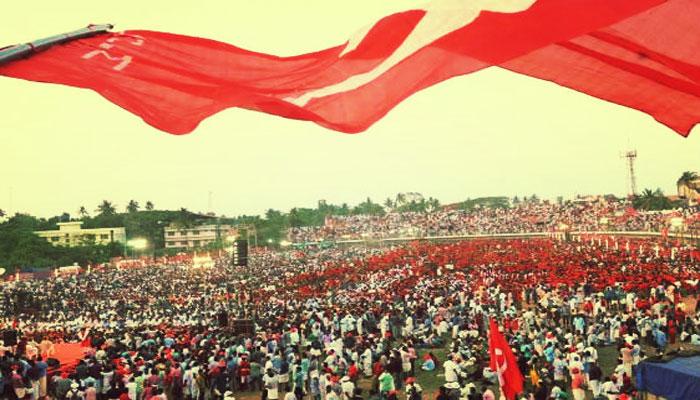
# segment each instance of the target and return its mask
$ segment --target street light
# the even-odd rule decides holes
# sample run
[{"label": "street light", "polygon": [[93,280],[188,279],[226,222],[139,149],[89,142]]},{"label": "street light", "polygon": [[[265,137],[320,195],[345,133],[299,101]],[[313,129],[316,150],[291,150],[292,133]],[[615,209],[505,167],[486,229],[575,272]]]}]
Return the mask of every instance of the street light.
[{"label": "street light", "polygon": [[131,247],[138,250],[141,250],[146,248],[148,244],[147,240],[143,238],[136,238],[138,239],[133,239],[128,241],[127,244]]},{"label": "street light", "polygon": [[130,247],[135,250],[141,250],[145,249],[148,245],[148,241],[144,238],[138,238],[127,241],[127,246]]}]

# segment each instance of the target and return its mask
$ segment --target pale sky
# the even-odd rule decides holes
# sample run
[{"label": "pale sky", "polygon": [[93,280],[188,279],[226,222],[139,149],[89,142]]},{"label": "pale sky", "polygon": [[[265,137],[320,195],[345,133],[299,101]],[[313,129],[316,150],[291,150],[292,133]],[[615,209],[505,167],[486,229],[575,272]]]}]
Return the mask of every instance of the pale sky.
[{"label": "pale sky", "polygon": [[[113,201],[122,211],[128,200],[153,201],[158,209],[186,207],[198,211],[208,210],[208,192],[213,192],[213,210],[229,216],[262,213],[269,208],[284,209],[315,205],[318,199],[355,204],[370,195],[377,202],[401,192],[415,191],[438,198],[445,203],[487,195],[537,195],[547,198],[596,193],[627,193],[626,165],[618,153],[632,146],[638,150],[637,172],[639,188],[659,188],[675,194],[675,181],[684,170],[700,170],[700,129],[696,127],[687,140],[638,111],[607,103],[556,85],[493,68],[439,84],[409,98],[363,134],[351,135],[331,131],[309,123],[238,109],[228,109],[204,121],[191,135],[173,136],[157,130],[91,91],[0,77],[0,209],[50,216],[66,211],[74,215],[82,204],[92,211],[103,198]],[[121,1],[68,0],[11,2],[3,5],[4,20],[0,27],[0,47],[78,29],[90,23],[115,23],[116,30],[145,29],[212,38],[252,50],[281,55],[305,53],[344,43],[354,32],[388,14],[415,7],[418,2],[403,0],[379,1],[375,0],[155,1]]]}]

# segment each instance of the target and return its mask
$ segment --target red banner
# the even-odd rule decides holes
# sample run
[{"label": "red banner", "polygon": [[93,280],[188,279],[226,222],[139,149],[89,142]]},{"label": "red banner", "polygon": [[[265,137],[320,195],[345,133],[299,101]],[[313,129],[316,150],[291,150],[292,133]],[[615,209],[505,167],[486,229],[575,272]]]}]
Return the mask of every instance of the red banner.
[{"label": "red banner", "polygon": [[433,2],[422,8],[391,15],[377,22],[371,29],[339,46],[304,55],[285,57],[257,53],[212,40],[151,31],[131,31],[101,35],[60,44],[26,59],[0,66],[0,75],[91,89],[157,128],[175,134],[189,133],[204,119],[228,107],[239,107],[296,119],[308,120],[329,128],[350,133],[364,131],[411,94],[452,77],[496,66],[554,82],[610,101],[645,111],[685,136],[700,117],[700,3],[690,0],[502,0],[486,2]]}]

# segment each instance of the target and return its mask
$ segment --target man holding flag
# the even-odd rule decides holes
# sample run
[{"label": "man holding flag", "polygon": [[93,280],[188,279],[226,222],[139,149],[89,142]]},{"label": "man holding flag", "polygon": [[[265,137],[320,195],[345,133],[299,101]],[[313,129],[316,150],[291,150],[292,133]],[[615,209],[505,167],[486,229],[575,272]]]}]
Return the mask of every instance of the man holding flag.
[{"label": "man holding flag", "polygon": [[504,396],[509,400],[515,399],[516,395],[522,392],[523,388],[523,378],[518,366],[517,360],[506,340],[504,336],[499,330],[498,326],[494,319],[490,319],[489,330],[489,344],[490,368],[497,373],[500,389]]}]

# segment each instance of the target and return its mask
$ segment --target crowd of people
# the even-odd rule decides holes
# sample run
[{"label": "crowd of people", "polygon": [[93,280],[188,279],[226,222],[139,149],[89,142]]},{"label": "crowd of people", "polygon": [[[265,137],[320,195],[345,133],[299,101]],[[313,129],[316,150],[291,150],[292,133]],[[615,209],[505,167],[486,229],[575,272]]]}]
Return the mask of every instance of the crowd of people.
[{"label": "crowd of people", "polygon": [[[622,399],[635,393],[633,368],[646,357],[679,345],[700,345],[700,317],[693,300],[699,295],[700,251],[678,243],[610,237],[581,237],[568,241],[551,239],[511,240],[485,239],[445,243],[415,242],[381,248],[357,247],[274,251],[257,249],[251,252],[250,266],[233,266],[226,255],[215,257],[214,268],[197,268],[188,256],[153,261],[145,265],[108,266],[75,276],[4,283],[0,313],[2,329],[19,332],[18,342],[0,345],[0,394],[8,399],[129,399],[133,400],[262,398],[266,400],[396,400],[399,395],[411,400],[433,395],[439,400],[498,398],[498,373],[489,368],[487,333],[490,317],[497,320],[518,358],[518,368],[527,379],[522,398],[584,398],[585,392],[602,399]],[[55,365],[52,349],[66,343],[80,343],[83,351],[73,365]],[[254,321],[254,332],[240,332],[226,317]],[[614,351],[617,365],[604,365],[598,355]],[[427,376],[442,381],[435,393],[427,393]]]},{"label": "crowd of people", "polygon": [[629,200],[608,200],[601,197],[596,199],[564,202],[560,204],[546,201],[529,201],[516,204],[509,208],[493,208],[481,207],[469,211],[461,210],[435,210],[431,212],[390,212],[382,216],[366,215],[335,216],[327,219],[323,226],[315,227],[297,227],[289,230],[289,239],[293,242],[317,242],[323,240],[349,240],[412,237],[457,236],[479,234],[494,234],[536,232],[547,232],[560,229],[564,226],[568,229],[576,231],[651,231],[658,232],[670,226],[670,219],[675,216],[686,218],[700,210],[688,209],[666,212],[659,211],[641,212],[634,210]]}]

